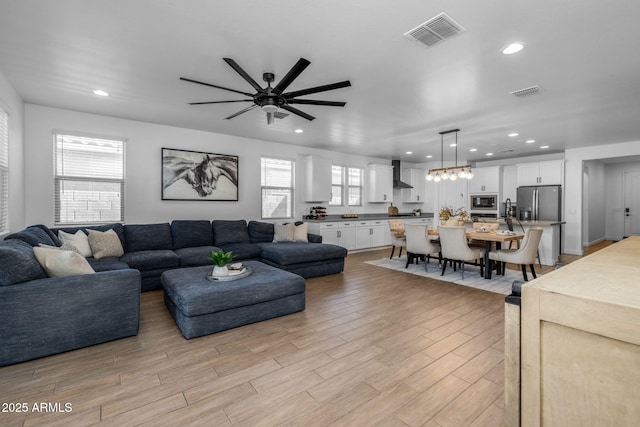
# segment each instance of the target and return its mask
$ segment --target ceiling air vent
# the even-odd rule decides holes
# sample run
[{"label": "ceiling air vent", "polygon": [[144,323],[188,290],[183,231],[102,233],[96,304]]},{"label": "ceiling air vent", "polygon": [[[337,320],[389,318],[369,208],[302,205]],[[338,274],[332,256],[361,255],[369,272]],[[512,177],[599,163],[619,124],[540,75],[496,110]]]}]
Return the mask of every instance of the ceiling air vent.
[{"label": "ceiling air vent", "polygon": [[445,13],[441,13],[404,34],[404,37],[423,47],[430,47],[445,39],[450,38],[465,31],[465,28],[460,25]]},{"label": "ceiling air vent", "polygon": [[543,92],[544,90],[543,88],[537,85],[530,87],[510,92],[508,93],[517,97],[526,97],[539,94]]}]

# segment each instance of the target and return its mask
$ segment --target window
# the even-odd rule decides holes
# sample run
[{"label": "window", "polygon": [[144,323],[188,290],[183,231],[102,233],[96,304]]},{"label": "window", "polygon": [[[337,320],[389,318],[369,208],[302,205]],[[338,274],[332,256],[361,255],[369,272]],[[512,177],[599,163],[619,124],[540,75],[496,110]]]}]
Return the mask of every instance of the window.
[{"label": "window", "polygon": [[331,199],[328,205],[333,205],[342,206],[344,198],[343,194],[344,182],[344,175],[345,167],[332,165],[332,176]]},{"label": "window", "polygon": [[0,109],[0,233],[5,233],[9,231],[9,223],[8,219],[9,211],[8,205],[9,201],[9,188],[8,184],[9,176],[8,147],[9,142],[8,133],[8,115],[4,110]]},{"label": "window", "polygon": [[362,206],[363,175],[363,170],[360,168],[354,168],[348,167],[348,206]]},{"label": "window", "polygon": [[362,183],[363,169],[357,168],[332,165],[332,198],[329,204],[337,206],[362,206]]},{"label": "window", "polygon": [[262,219],[285,218],[293,218],[294,179],[294,170],[295,162],[288,160],[269,158],[261,158],[261,165]]},{"label": "window", "polygon": [[55,225],[124,222],[124,140],[94,137],[75,134],[66,134],[54,132],[55,214]]}]

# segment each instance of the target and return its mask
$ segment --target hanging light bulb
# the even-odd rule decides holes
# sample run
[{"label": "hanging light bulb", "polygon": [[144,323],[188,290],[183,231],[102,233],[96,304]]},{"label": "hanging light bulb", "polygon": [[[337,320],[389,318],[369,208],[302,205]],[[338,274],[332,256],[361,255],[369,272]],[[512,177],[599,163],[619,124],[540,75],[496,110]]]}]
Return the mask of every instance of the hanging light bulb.
[{"label": "hanging light bulb", "polygon": [[432,174],[430,173],[432,172],[428,172],[425,177],[427,181],[433,181],[434,178]]},{"label": "hanging light bulb", "polygon": [[459,178],[463,179],[467,177],[467,174],[465,169],[462,169],[459,173]]},{"label": "hanging light bulb", "polygon": [[446,170],[442,173],[442,179],[444,180],[448,180],[449,178],[449,176]]},{"label": "hanging light bulb", "polygon": [[475,176],[474,175],[471,169],[469,168],[467,175],[467,179],[471,179]]},{"label": "hanging light bulb", "polygon": [[436,174],[434,178],[435,183],[436,182],[440,182],[441,181],[441,177],[440,174]]},{"label": "hanging light bulb", "polygon": [[458,179],[458,176],[455,171],[450,174],[450,178],[448,178],[452,181],[454,181]]}]

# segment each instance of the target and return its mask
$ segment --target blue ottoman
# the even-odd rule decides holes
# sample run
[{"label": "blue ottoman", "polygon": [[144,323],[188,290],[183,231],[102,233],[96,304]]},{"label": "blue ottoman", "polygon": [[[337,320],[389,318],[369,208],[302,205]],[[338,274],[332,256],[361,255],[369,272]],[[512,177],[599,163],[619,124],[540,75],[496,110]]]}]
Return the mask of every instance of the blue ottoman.
[{"label": "blue ottoman", "polygon": [[184,337],[188,339],[206,335],[304,310],[305,306],[305,280],[298,275],[255,261],[247,261],[242,263],[252,269],[254,273],[247,277],[232,281],[211,282],[205,277],[212,272],[213,266],[205,266],[170,270],[162,273],[161,280],[164,290],[164,301],[175,320]]}]

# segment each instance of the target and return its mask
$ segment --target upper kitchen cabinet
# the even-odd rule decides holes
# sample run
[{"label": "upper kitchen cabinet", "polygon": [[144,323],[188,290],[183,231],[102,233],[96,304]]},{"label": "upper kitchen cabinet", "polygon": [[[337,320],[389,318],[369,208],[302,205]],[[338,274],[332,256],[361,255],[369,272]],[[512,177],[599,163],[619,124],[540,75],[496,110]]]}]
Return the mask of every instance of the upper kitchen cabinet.
[{"label": "upper kitchen cabinet", "polygon": [[402,189],[402,201],[405,203],[425,203],[425,175],[426,171],[421,169],[411,169],[403,169],[402,176],[403,181],[412,186],[414,188],[406,188]]},{"label": "upper kitchen cabinet", "polygon": [[513,165],[503,167],[502,177],[503,187],[502,201],[506,200],[508,197],[514,204],[517,198],[517,167]]},{"label": "upper kitchen cabinet", "polygon": [[556,160],[554,161],[550,161],[534,163],[518,164],[517,167],[517,172],[518,186],[552,185],[562,185],[564,180],[564,160]]},{"label": "upper kitchen cabinet", "polygon": [[330,160],[315,156],[310,155],[305,157],[305,167],[306,183],[305,202],[325,202],[331,200],[332,165]]},{"label": "upper kitchen cabinet", "polygon": [[499,195],[501,192],[501,166],[495,166],[491,167],[482,167],[473,169],[474,177],[469,182],[469,194],[473,195],[476,194],[494,194]]},{"label": "upper kitchen cabinet", "polygon": [[370,164],[367,166],[368,180],[368,202],[373,203],[393,202],[393,166],[389,165],[374,164]]}]

